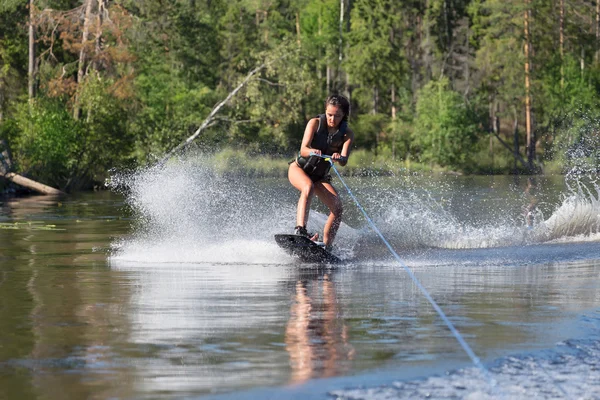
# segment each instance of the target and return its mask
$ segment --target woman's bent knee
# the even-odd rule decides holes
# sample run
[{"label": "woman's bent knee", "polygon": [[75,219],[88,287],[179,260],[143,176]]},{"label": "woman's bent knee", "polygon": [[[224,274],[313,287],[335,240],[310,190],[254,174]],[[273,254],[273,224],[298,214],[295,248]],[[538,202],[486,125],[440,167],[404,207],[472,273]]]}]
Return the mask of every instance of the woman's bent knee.
[{"label": "woman's bent knee", "polygon": [[301,194],[305,196],[310,197],[313,195],[314,191],[314,184],[311,182],[304,185],[303,186],[301,190]]}]

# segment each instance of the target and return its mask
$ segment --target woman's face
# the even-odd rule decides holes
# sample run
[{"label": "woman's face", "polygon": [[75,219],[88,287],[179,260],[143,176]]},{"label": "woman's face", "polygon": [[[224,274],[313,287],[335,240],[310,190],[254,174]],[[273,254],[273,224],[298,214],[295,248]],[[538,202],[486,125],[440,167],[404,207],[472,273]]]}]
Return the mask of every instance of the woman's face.
[{"label": "woman's face", "polygon": [[341,107],[333,105],[327,105],[326,110],[326,115],[327,123],[328,127],[334,128],[338,127],[342,120],[344,116],[344,114]]}]

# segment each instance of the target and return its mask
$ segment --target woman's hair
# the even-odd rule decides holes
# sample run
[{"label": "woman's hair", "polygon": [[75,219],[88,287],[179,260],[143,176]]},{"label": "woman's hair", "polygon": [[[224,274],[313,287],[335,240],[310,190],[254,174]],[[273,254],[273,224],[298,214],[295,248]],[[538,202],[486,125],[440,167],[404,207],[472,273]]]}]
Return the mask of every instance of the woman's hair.
[{"label": "woman's hair", "polygon": [[328,97],[325,102],[325,109],[329,105],[337,106],[341,107],[341,109],[344,114],[342,121],[347,121],[348,117],[350,114],[350,102],[344,95],[335,94]]}]

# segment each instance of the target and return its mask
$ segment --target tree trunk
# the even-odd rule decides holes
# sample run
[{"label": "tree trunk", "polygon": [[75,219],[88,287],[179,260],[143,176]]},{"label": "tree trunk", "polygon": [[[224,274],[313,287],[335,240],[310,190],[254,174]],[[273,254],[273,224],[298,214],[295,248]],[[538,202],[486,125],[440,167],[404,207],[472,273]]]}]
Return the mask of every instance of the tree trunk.
[{"label": "tree trunk", "polygon": [[[322,61],[322,47],[320,44],[318,47],[318,58],[319,62],[316,63],[317,69],[317,78],[319,82],[319,87],[322,88],[322,84],[323,84],[322,80],[323,76],[322,71],[322,66],[320,62],[321,59]],[[318,32],[319,44],[321,39],[322,31],[322,7],[319,7],[318,22]]]},{"label": "tree trunk", "polygon": [[526,126],[526,156],[529,170],[533,170],[533,165],[535,154],[535,144],[532,129],[532,123],[530,83],[530,74],[531,66],[530,68],[531,46],[529,25],[530,23],[530,12],[529,10],[530,0],[526,0],[526,9],[524,12],[524,36],[525,44],[524,42],[525,70],[525,104]]},{"label": "tree trunk", "polygon": [[[449,13],[449,9],[453,9],[452,8],[451,4],[449,7],[447,0],[444,0],[443,4],[443,8],[445,25],[446,41],[447,51],[449,52],[452,47],[452,33],[451,29]],[[443,75],[443,70],[442,73]]]},{"label": "tree trunk", "polygon": [[[343,94],[351,101],[351,96],[350,77],[348,73],[344,71],[343,76],[344,74],[344,79]],[[345,22],[346,26],[345,25],[346,32],[350,32],[351,26],[351,18],[352,0],[347,0],[347,5],[345,10],[347,17]],[[345,46],[347,52],[348,46],[348,42]]]},{"label": "tree trunk", "polygon": [[519,149],[519,141],[518,124],[517,113],[515,109],[515,113],[513,127],[514,151],[514,172],[516,175],[518,171],[517,168],[517,161],[520,156]]},{"label": "tree trunk", "polygon": [[2,124],[3,120],[3,115],[4,105],[6,97],[6,85],[3,79],[0,78],[0,125]]},{"label": "tree trunk", "polygon": [[296,12],[296,24],[297,42],[298,46],[302,45],[301,44],[301,33],[299,16],[299,12]]},{"label": "tree trunk", "polygon": [[372,113],[373,115],[377,114],[378,110],[379,98],[379,90],[377,86],[373,86],[373,100]]},{"label": "tree trunk", "polygon": [[344,12],[344,1],[346,0],[340,0],[340,10],[339,31],[339,55],[338,60],[340,65],[343,59],[343,34]]},{"label": "tree trunk", "polygon": [[600,0],[596,0],[596,52],[595,57],[597,65],[600,61]]},{"label": "tree trunk", "polygon": [[564,87],[564,17],[565,15],[564,0],[560,0],[559,5],[559,46],[561,62],[560,73],[561,77],[560,86],[562,90]]},{"label": "tree trunk", "polygon": [[392,84],[391,87],[391,112],[392,120],[395,120],[397,111],[396,104],[395,88],[395,84]]},{"label": "tree trunk", "polygon": [[34,0],[29,0],[29,22],[28,26],[29,44],[28,76],[28,94],[30,102],[35,96],[35,41],[34,18]]},{"label": "tree trunk", "polygon": [[343,91],[344,84],[344,80],[342,76],[343,45],[343,34],[345,11],[345,0],[340,0],[340,11],[338,41],[338,60],[336,70],[336,74],[334,83],[333,87],[336,92],[340,92]]},{"label": "tree trunk", "polygon": [[489,145],[489,153],[491,161],[491,166],[493,170],[494,164],[494,153],[493,140],[493,136],[490,136]]},{"label": "tree trunk", "polygon": [[[106,11],[106,0],[98,0],[98,4],[97,27],[95,47],[95,54],[97,55],[101,52],[102,48],[102,27],[104,20],[104,14]],[[94,67],[97,71],[101,66],[96,63]]]},{"label": "tree trunk", "polygon": [[465,65],[465,77],[466,87],[463,96],[467,100],[467,96],[470,89],[470,73],[469,58],[469,54],[470,46],[469,48],[470,36],[470,28],[467,23],[466,32],[465,45],[466,51],[465,53],[466,55],[464,63]]},{"label": "tree trunk", "polygon": [[497,117],[498,111],[498,102],[494,99],[492,98],[489,103],[489,109],[490,123],[492,130],[493,133],[497,135],[499,134],[500,126],[500,122],[498,116]]},{"label": "tree trunk", "polygon": [[86,47],[89,35],[90,18],[92,7],[93,0],[86,0],[86,3],[84,21],[81,46],[78,63],[77,84],[78,85],[76,95],[75,93],[73,116],[75,120],[78,120],[80,116],[80,105],[79,103],[81,86],[84,78],[85,71]]},{"label": "tree trunk", "polygon": [[420,16],[417,16],[417,21],[414,27],[417,33],[415,39],[408,39],[406,46],[406,51],[410,66],[411,80],[410,86],[413,100],[416,98],[418,77],[418,53],[416,50],[416,43],[420,43],[421,32],[420,29]]},{"label": "tree trunk", "polygon": [[[391,112],[392,120],[396,120],[396,113],[397,111],[396,106],[395,85],[393,82],[391,85],[390,91],[391,103]],[[392,28],[394,27],[390,28],[390,43],[393,44],[395,40],[394,29]]]},{"label": "tree trunk", "polygon": [[585,62],[585,49],[583,46],[581,50],[580,65],[581,79],[583,82],[584,78]]}]

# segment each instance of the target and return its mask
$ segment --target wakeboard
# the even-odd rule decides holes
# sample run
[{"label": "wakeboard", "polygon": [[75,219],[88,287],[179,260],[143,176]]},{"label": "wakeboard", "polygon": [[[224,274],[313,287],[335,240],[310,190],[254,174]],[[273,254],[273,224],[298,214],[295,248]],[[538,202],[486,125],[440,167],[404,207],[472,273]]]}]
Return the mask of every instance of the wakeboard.
[{"label": "wakeboard", "polygon": [[303,262],[310,263],[331,264],[340,263],[341,259],[326,250],[326,249],[304,236],[289,234],[276,234],[275,237],[277,244],[289,254],[299,259]]}]

